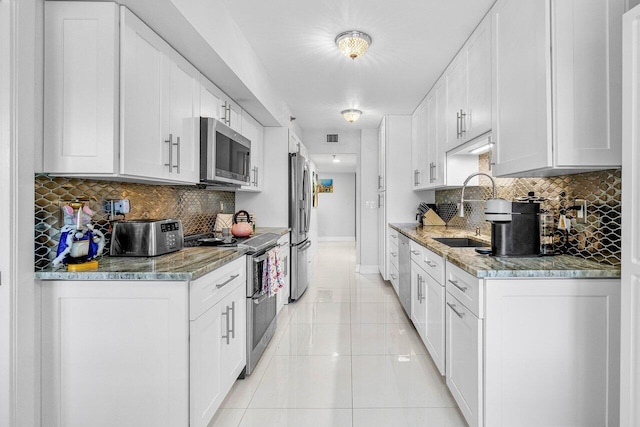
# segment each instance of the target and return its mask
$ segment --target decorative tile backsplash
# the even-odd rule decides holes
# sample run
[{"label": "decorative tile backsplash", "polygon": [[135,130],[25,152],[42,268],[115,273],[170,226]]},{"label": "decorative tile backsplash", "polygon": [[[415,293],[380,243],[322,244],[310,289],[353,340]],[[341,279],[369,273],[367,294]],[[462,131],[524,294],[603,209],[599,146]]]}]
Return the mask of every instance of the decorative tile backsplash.
[{"label": "decorative tile backsplash", "polygon": [[[567,254],[613,265],[620,265],[621,241],[621,170],[606,170],[597,172],[542,178],[496,178],[497,197],[508,199],[525,196],[532,191],[538,196],[546,197],[550,200],[541,203],[541,208],[553,212],[557,223],[560,209],[574,206],[574,199],[585,199],[587,203],[587,213],[586,224],[577,224],[572,220],[572,227],[567,238]],[[455,204],[460,201],[461,189],[453,189],[436,191],[436,201],[439,213],[450,226],[473,230],[480,226],[482,234],[490,234],[490,224],[484,220],[484,202],[478,201],[465,202],[465,218],[458,218]],[[490,197],[492,192],[490,179],[480,176],[478,187],[468,187],[465,191],[465,200],[484,200]],[[487,158],[484,154],[480,159],[480,170],[487,171]],[[568,211],[567,216],[575,216],[575,212]]]},{"label": "decorative tile backsplash", "polygon": [[[184,235],[212,232],[216,216],[220,212],[231,213],[235,212],[235,193],[197,188],[190,186],[151,185],[119,182],[99,181],[71,178],[50,177],[46,175],[35,175],[35,265],[37,270],[47,268],[57,249],[62,221],[60,210],[61,204],[74,200],[85,201],[95,213],[92,219],[93,225],[103,232],[107,241],[104,252],[108,252],[110,237],[110,223],[112,219],[102,208],[103,200],[129,198],[131,211],[126,215],[126,219],[145,219],[170,218],[182,220]],[[121,215],[114,219],[122,219]]]}]

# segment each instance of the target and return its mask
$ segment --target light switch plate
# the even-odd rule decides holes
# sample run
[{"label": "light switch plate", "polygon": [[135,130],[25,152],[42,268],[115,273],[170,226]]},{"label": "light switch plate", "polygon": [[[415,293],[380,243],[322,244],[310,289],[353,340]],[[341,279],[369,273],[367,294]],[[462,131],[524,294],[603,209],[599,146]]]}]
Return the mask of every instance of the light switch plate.
[{"label": "light switch plate", "polygon": [[574,218],[576,224],[585,224],[587,216],[587,203],[586,199],[575,199],[574,205],[576,208]]}]

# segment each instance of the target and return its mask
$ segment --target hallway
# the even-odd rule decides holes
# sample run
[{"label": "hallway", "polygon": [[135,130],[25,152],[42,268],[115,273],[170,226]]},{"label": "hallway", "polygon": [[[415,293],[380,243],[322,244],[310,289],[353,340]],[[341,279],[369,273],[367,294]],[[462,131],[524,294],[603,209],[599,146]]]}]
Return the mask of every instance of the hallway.
[{"label": "hallway", "polygon": [[308,290],[299,301],[284,307],[278,319],[277,332],[252,375],[236,382],[214,419],[213,426],[337,426],[404,426],[461,427],[465,425],[448,390],[415,330],[403,310],[391,286],[383,282],[379,275],[363,275],[355,273],[355,244],[351,242],[321,242],[315,276]]}]

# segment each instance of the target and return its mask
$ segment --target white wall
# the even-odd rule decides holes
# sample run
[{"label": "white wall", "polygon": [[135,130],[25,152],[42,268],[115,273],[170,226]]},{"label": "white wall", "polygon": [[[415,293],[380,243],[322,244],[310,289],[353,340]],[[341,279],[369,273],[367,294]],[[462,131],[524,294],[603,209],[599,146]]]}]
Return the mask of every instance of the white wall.
[{"label": "white wall", "polygon": [[361,145],[357,176],[359,192],[358,196],[357,213],[359,220],[357,224],[357,237],[358,243],[357,247],[356,262],[361,273],[378,273],[378,232],[377,228],[378,214],[377,201],[378,191],[377,187],[378,165],[378,129],[363,129],[361,133]]},{"label": "white wall", "polygon": [[320,193],[318,196],[318,205],[316,210],[318,221],[318,234],[319,240],[332,241],[351,241],[355,240],[356,232],[356,177],[355,173],[335,173],[325,174],[320,171],[319,178],[324,179],[330,178],[333,179],[334,193]]}]

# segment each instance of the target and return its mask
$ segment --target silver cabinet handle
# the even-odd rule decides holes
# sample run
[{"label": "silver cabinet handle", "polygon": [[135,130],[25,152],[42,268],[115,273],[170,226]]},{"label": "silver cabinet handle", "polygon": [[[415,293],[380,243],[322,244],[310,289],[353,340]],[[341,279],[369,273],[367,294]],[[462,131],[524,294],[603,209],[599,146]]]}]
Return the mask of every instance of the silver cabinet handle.
[{"label": "silver cabinet handle", "polygon": [[392,273],[392,274],[389,275],[391,276],[393,280],[397,279],[397,276],[396,275]]},{"label": "silver cabinet handle", "polygon": [[460,139],[461,135],[460,128],[461,117],[459,112],[456,112],[456,122],[457,130],[456,135],[457,133],[456,139]]},{"label": "silver cabinet handle", "polygon": [[232,312],[231,328],[230,333],[231,333],[231,337],[235,339],[235,301],[232,301],[232,305],[231,306],[228,310]]},{"label": "silver cabinet handle", "polygon": [[495,164],[493,157],[493,151],[495,146],[495,142],[492,140],[492,136],[489,136],[488,141],[489,146],[490,144],[490,148],[488,152],[488,167],[491,172],[492,168]]},{"label": "silver cabinet handle", "polygon": [[422,300],[421,291],[422,277],[419,273],[417,276],[418,280],[417,297],[418,302],[420,302],[420,304]]},{"label": "silver cabinet handle", "polygon": [[457,311],[455,308],[456,306],[455,304],[451,304],[447,302],[447,304],[451,309],[458,317],[462,318],[464,317],[466,313]]},{"label": "silver cabinet handle", "polygon": [[397,257],[397,253],[395,252],[390,252],[390,255],[394,257]]},{"label": "silver cabinet handle", "polygon": [[461,137],[467,131],[466,128],[465,121],[467,114],[463,112],[462,108],[460,111],[460,133]]},{"label": "silver cabinet handle", "polygon": [[218,289],[223,287],[232,281],[236,278],[239,277],[240,274],[237,274],[230,276],[229,279],[224,282],[220,284],[216,284],[216,288],[218,288]]},{"label": "silver cabinet handle", "polygon": [[225,316],[226,316],[226,331],[227,329],[226,335],[222,335],[222,339],[226,339],[226,343],[228,346],[230,339],[230,330],[229,326],[230,322],[229,316],[230,318],[229,311],[229,307],[226,307],[226,309],[224,313],[221,314]]},{"label": "silver cabinet handle", "polygon": [[382,187],[382,176],[380,175],[378,175],[378,189],[381,189]]},{"label": "silver cabinet handle", "polygon": [[457,288],[461,291],[466,293],[467,287],[465,287],[458,285],[458,281],[456,280],[457,281],[452,280],[448,280],[448,282],[455,286]]},{"label": "silver cabinet handle", "polygon": [[421,298],[421,302],[425,300],[426,299],[425,294],[425,283],[426,281],[420,277],[422,279],[420,285],[421,285],[420,290],[421,290],[420,294]]},{"label": "silver cabinet handle", "polygon": [[171,145],[177,146],[176,147],[177,156],[177,161],[176,165],[172,165],[172,168],[176,168],[177,169],[177,173],[180,174],[180,156],[181,144],[179,135],[176,139],[177,142]]},{"label": "silver cabinet handle", "polygon": [[228,126],[230,127],[232,126],[231,121],[231,107],[229,103],[226,108],[227,108],[227,116]]},{"label": "silver cabinet handle", "polygon": [[436,264],[431,262],[432,261],[426,260],[425,259],[425,263],[430,267],[435,268],[436,266]]},{"label": "silver cabinet handle", "polygon": [[391,234],[390,237],[394,239],[396,239],[399,237],[396,235]]},{"label": "silver cabinet handle", "polygon": [[415,255],[419,255],[420,253],[419,251],[411,250],[411,253]]},{"label": "silver cabinet handle", "polygon": [[169,137],[169,139],[164,141],[168,145],[169,149],[169,158],[168,163],[165,163],[164,166],[168,166],[169,167],[169,171],[171,174],[173,167],[173,136],[170,132]]}]

